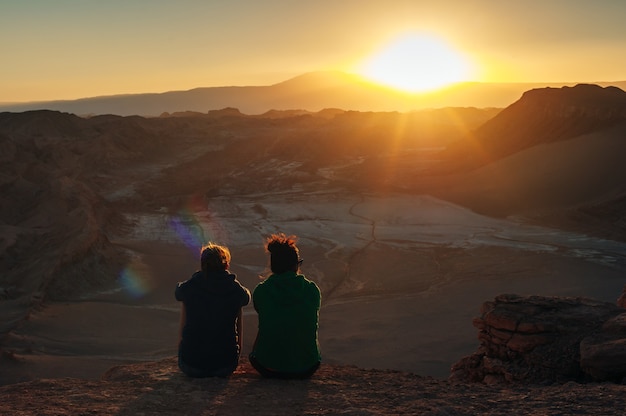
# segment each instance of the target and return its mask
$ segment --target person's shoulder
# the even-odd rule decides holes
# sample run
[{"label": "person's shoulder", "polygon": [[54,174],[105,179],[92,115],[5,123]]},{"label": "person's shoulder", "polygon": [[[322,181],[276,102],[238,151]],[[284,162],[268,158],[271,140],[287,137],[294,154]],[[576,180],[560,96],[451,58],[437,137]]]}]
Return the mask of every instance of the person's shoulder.
[{"label": "person's shoulder", "polygon": [[275,274],[271,274],[267,276],[259,276],[259,281],[256,286],[257,287],[269,286],[270,285],[274,282],[275,282],[276,276]]},{"label": "person's shoulder", "polygon": [[232,276],[234,276],[233,279],[234,283],[241,292],[246,293],[249,295],[250,294],[250,290],[245,286],[237,279],[235,275]]},{"label": "person's shoulder", "polygon": [[314,304],[319,309],[321,302],[321,291],[318,286],[315,282],[303,276],[305,283],[305,289],[306,295]]},{"label": "person's shoulder", "polygon": [[184,281],[179,284],[187,285],[191,285],[203,278],[203,273],[200,271],[195,271],[190,278],[185,281]]},{"label": "person's shoulder", "polygon": [[270,279],[269,277],[258,282],[252,291],[253,295],[255,293],[261,293],[265,291],[271,286]]},{"label": "person's shoulder", "polygon": [[249,289],[242,285],[240,285],[240,296],[242,303],[243,306],[247,305],[250,301],[252,297],[252,295]]},{"label": "person's shoulder", "polygon": [[177,290],[180,289],[185,289],[185,288],[193,286],[202,276],[202,272],[198,271],[197,271],[188,279],[177,283]]},{"label": "person's shoulder", "polygon": [[306,285],[313,286],[317,287],[317,284],[312,280],[308,278],[304,275],[299,275],[304,281]]},{"label": "person's shoulder", "polygon": [[175,291],[175,298],[180,301],[184,300],[185,296],[185,292],[186,292],[195,285],[195,283],[199,278],[201,276],[201,272],[196,272],[188,279],[184,281],[178,282]]},{"label": "person's shoulder", "polygon": [[314,281],[307,278],[303,275],[301,275],[305,283],[309,290],[314,291],[319,293],[320,291],[319,287],[318,286]]}]

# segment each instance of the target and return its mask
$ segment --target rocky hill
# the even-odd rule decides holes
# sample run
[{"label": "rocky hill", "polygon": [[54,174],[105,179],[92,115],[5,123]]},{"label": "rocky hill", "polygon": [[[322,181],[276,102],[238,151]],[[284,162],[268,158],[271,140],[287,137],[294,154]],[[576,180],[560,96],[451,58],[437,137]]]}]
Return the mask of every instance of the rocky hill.
[{"label": "rocky hill", "polygon": [[496,117],[477,129],[474,136],[479,145],[493,158],[497,158],[515,153],[526,148],[549,142],[569,139],[600,130],[607,129],[626,120],[626,92],[616,87],[603,88],[597,85],[588,85],[580,84],[573,87],[549,88],[537,89],[525,92],[523,96]]},{"label": "rocky hill", "polygon": [[476,129],[466,142],[460,142],[448,149],[452,157],[464,157],[470,166],[484,165],[533,146],[573,138],[601,130],[605,130],[626,121],[626,92],[616,87],[603,88],[597,85],[580,84],[572,87],[534,89],[524,93],[521,98],[507,107],[495,117]]},{"label": "rocky hill", "polygon": [[429,183],[433,194],[489,215],[530,217],[562,227],[570,227],[592,233],[598,231],[612,238],[622,238],[626,218],[623,214],[626,171],[619,155],[626,151],[626,92],[614,87],[603,88],[596,85],[579,85],[572,87],[535,89],[525,93],[522,98],[476,129],[464,140],[455,142],[442,153],[441,176]]}]

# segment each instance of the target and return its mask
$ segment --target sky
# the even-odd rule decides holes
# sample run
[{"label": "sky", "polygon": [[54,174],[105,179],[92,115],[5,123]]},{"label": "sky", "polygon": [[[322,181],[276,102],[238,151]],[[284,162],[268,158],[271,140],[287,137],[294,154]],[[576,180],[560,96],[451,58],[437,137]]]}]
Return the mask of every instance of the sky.
[{"label": "sky", "polygon": [[[362,75],[365,63],[408,36],[435,39],[458,57],[450,65],[464,64],[464,81],[497,82],[606,82],[626,80],[626,0],[390,0],[318,0],[314,1],[274,0],[0,0],[0,103],[71,99],[107,95],[186,90],[198,87],[272,85],[308,72],[333,69]],[[411,55],[418,64],[424,65],[435,58],[426,50],[416,50]],[[388,63],[386,71],[390,72],[402,65]]]}]

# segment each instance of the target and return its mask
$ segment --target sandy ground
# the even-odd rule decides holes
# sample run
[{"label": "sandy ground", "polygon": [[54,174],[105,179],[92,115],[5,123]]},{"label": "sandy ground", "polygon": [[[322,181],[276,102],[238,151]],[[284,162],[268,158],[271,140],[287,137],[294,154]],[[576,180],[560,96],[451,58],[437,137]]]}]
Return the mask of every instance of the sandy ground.
[{"label": "sandy ground", "polygon": [[[276,230],[300,236],[301,254],[305,260],[302,271],[321,286],[323,294],[319,337],[325,363],[354,364],[364,368],[393,369],[446,379],[451,365],[477,348],[477,332],[471,323],[482,303],[502,293],[583,296],[614,302],[624,286],[625,244],[480,216],[466,209],[425,196],[401,195],[340,195],[328,192],[315,194],[263,195],[215,199],[206,210],[191,209],[172,216],[157,212],[137,217],[137,227],[131,235],[115,240],[133,253],[133,261],[111,287],[72,302],[49,304],[15,329],[7,341],[8,348],[19,352],[14,359],[4,361],[0,380],[2,384],[30,379],[60,377],[98,378],[109,368],[117,364],[158,359],[175,355],[180,308],[173,295],[176,282],[188,278],[197,267],[198,241],[211,240],[229,245],[233,255],[232,270],[251,291],[266,270],[266,258],[262,247],[263,237]],[[248,354],[256,332],[256,315],[250,305],[245,308],[244,354]]]}]

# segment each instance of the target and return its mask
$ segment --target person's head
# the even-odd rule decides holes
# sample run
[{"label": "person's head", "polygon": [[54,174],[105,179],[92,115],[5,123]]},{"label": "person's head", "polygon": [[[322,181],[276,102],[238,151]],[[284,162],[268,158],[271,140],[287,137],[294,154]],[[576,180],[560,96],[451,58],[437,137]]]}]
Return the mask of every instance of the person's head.
[{"label": "person's head", "polygon": [[229,250],[227,247],[218,245],[213,243],[209,243],[201,248],[201,270],[206,273],[212,271],[223,271],[228,269],[231,259],[231,255]]},{"label": "person's head", "polygon": [[296,245],[297,236],[287,236],[283,233],[279,233],[277,234],[273,234],[267,238],[265,247],[270,254],[270,267],[273,274],[280,274],[289,271],[298,271],[301,260],[299,257],[299,251]]}]

